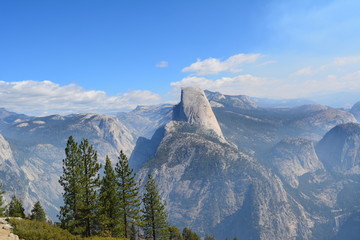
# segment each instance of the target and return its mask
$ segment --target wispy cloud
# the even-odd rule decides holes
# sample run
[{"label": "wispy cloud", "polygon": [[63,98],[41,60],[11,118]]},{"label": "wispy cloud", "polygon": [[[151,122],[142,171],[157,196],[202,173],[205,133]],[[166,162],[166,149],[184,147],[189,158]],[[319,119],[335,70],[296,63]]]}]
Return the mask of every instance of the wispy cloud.
[{"label": "wispy cloud", "polygon": [[199,59],[194,63],[189,66],[182,69],[183,72],[190,72],[195,74],[193,75],[211,75],[218,74],[225,71],[236,73],[242,71],[241,65],[244,63],[252,63],[256,61],[264,55],[258,54],[238,54],[233,56],[232,56],[224,61],[219,60],[221,59],[213,58],[208,58],[204,60]]},{"label": "wispy cloud", "polygon": [[353,64],[360,63],[360,56],[350,56],[346,57],[339,57],[334,59],[334,64],[338,66],[342,66],[349,65]]},{"label": "wispy cloud", "polygon": [[86,90],[75,84],[71,84],[63,86],[50,81],[32,81],[28,81],[10,82],[0,81],[0,98],[1,106],[13,111],[33,115],[44,115],[56,113],[61,114],[65,114],[85,112],[108,113],[128,110],[140,105],[156,104],[160,103],[162,99],[159,95],[147,90],[135,90],[113,96],[108,95],[104,91]]},{"label": "wispy cloud", "polygon": [[297,76],[311,75],[314,74],[314,71],[312,67],[311,66],[307,66],[307,67],[301,69],[292,74],[292,75]]},{"label": "wispy cloud", "polygon": [[156,63],[156,67],[161,68],[167,68],[169,65],[167,61],[163,61],[159,62],[157,65]]},{"label": "wispy cloud", "polygon": [[[341,67],[330,64],[324,64],[319,66],[308,66],[299,70],[292,74],[287,76],[280,72],[272,76],[259,76],[259,74],[241,74],[231,77],[220,77],[213,79],[203,76],[198,76],[190,75],[178,81],[170,83],[177,90],[182,87],[191,86],[197,86],[201,88],[232,95],[246,95],[258,97],[283,98],[301,98],[312,97],[321,92],[360,91],[360,71]],[[303,77],[300,78],[293,78],[294,75]],[[287,67],[282,62],[281,67]]]},{"label": "wispy cloud", "polygon": [[271,84],[272,81],[269,79],[258,77],[248,74],[244,75],[240,75],[233,77],[222,77],[218,79],[212,80],[204,77],[190,76],[185,78],[180,81],[171,83],[171,86],[178,90],[183,87],[192,86],[196,86],[200,88],[232,95],[243,94],[254,96],[258,95],[258,91],[265,90],[262,88],[266,88],[267,85]]}]

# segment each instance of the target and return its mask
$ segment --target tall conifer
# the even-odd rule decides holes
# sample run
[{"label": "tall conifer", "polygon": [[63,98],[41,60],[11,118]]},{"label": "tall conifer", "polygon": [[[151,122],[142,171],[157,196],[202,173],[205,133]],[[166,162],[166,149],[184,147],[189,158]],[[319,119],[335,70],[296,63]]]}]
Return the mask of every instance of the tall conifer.
[{"label": "tall conifer", "polygon": [[34,205],[32,210],[31,211],[30,219],[33,220],[42,221],[40,222],[45,222],[46,220],[46,214],[39,201],[37,201]]},{"label": "tall conifer", "polygon": [[143,198],[143,228],[145,235],[146,239],[158,240],[156,239],[164,238],[168,233],[168,222],[167,220],[168,216],[165,210],[165,206],[159,194],[157,185],[151,174],[148,175],[148,180],[145,185],[145,192]]},{"label": "tall conifer", "polygon": [[4,210],[5,212],[5,208],[3,206],[4,202],[3,204],[3,193],[4,193],[1,188],[2,188],[2,184],[0,182],[0,217],[3,217],[5,213]]},{"label": "tall conifer", "polygon": [[63,197],[65,205],[60,208],[60,219],[62,227],[69,230],[72,234],[79,234],[88,237],[92,235],[96,231],[97,219],[96,213],[98,212],[97,207],[98,198],[97,193],[100,181],[98,172],[101,167],[97,160],[97,154],[92,145],[89,145],[88,140],[84,138],[79,146],[70,135],[65,151],[66,157],[63,161],[63,173],[59,181],[64,189]]},{"label": "tall conifer", "polygon": [[11,217],[16,217],[25,218],[25,215],[23,206],[21,200],[17,199],[16,196],[13,196],[10,203],[9,202],[8,211],[8,216]]},{"label": "tall conifer", "polygon": [[128,159],[124,153],[120,150],[120,155],[118,158],[118,162],[115,169],[119,188],[118,190],[120,211],[121,215],[124,232],[124,237],[126,238],[130,237],[130,231],[131,233],[130,225],[139,225],[141,220],[140,215],[140,209],[141,201],[139,197],[139,185],[135,178],[136,174],[134,173],[132,168],[129,167]]},{"label": "tall conifer", "polygon": [[67,141],[67,145],[65,149],[65,153],[66,157],[63,160],[63,173],[60,177],[59,182],[63,188],[63,196],[64,206],[60,206],[60,215],[58,216],[61,222],[61,227],[68,230],[74,234],[81,234],[84,232],[84,228],[81,223],[80,211],[83,192],[83,189],[80,181],[82,164],[81,166],[81,153],[77,141],[76,143],[71,135]]},{"label": "tall conifer", "polygon": [[117,188],[118,190],[117,183],[115,173],[110,160],[107,155],[104,171],[104,175],[101,181],[100,193],[99,194],[99,208],[100,228],[101,234],[105,236],[110,236],[115,237],[119,236],[120,232],[120,225],[121,217],[120,219],[119,201],[117,193]]},{"label": "tall conifer", "polygon": [[81,218],[85,228],[83,235],[87,237],[91,236],[95,233],[96,229],[96,225],[98,224],[98,219],[96,214],[98,205],[98,193],[97,191],[100,185],[99,171],[102,165],[98,163],[97,153],[89,143],[87,139],[83,139],[79,146],[81,154],[82,168],[80,180],[83,190],[82,202],[81,206],[80,211]]}]

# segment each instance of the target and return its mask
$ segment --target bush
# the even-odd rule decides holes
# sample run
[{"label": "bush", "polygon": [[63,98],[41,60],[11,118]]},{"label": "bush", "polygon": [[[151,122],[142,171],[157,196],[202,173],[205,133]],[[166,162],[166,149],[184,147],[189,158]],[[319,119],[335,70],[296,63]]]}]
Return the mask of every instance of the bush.
[{"label": "bush", "polygon": [[60,228],[56,226],[49,225],[49,224],[44,222],[34,221],[22,219],[10,219],[9,222],[14,228],[13,233],[19,236],[19,238],[30,240],[81,240],[80,236],[75,236],[71,234],[67,231]]},{"label": "bush", "polygon": [[19,219],[11,218],[9,221],[14,228],[13,233],[19,236],[20,239],[33,240],[128,240],[124,238],[101,237],[95,236],[96,237],[83,238],[73,235],[66,230],[62,229],[57,226],[51,225],[45,222],[41,222],[34,220]]},{"label": "bush", "polygon": [[125,238],[121,238],[107,237],[93,236],[95,237],[82,238],[85,240],[128,240]]}]

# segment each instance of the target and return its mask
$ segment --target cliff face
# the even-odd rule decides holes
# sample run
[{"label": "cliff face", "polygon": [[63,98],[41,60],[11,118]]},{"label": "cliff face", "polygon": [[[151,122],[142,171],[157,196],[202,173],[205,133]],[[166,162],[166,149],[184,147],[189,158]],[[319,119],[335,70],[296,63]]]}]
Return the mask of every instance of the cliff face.
[{"label": "cliff face", "polygon": [[171,222],[181,227],[190,226],[201,234],[213,234],[218,238],[223,238],[236,236],[240,239],[294,239],[298,238],[309,239],[311,235],[311,229],[314,224],[310,216],[286,191],[281,180],[268,169],[252,158],[241,152],[233,145],[224,140],[220,127],[203,92],[196,88],[183,88],[180,103],[174,107],[174,119],[158,130],[151,140],[143,140],[138,142],[130,160],[131,164],[139,170],[139,178],[144,179],[148,173],[152,173],[157,181],[161,190],[162,195],[166,200]]},{"label": "cliff face", "polygon": [[342,174],[360,174],[360,124],[354,123],[345,124],[339,125],[330,130],[317,145],[317,150],[319,157],[324,163],[327,168],[332,171]]},{"label": "cliff face", "polygon": [[310,173],[315,173],[318,171],[325,171],[322,162],[320,162],[316,154],[315,149],[313,142],[305,139],[297,138],[294,139],[290,138],[286,138],[279,143],[275,146],[272,153],[273,157],[271,163],[278,173],[288,184],[294,188],[297,188],[299,184],[299,178],[305,174]]},{"label": "cliff face", "polygon": [[179,104],[175,106],[174,113],[174,120],[179,121],[184,121],[192,125],[196,125],[198,127],[215,134],[224,141],[224,138],[221,129],[213,112],[209,102],[206,97],[204,92],[200,89],[195,87],[187,87],[182,89],[181,94],[181,100]]},{"label": "cliff face", "polygon": [[240,239],[295,239],[299,237],[307,239],[311,236],[311,229],[313,223],[307,212],[287,194],[280,179],[253,159],[242,153],[230,145],[222,142],[218,139],[204,133],[198,133],[196,127],[186,122],[179,122],[173,121],[166,125],[164,135],[153,157],[143,164],[139,172],[139,178],[144,179],[148,173],[152,173],[159,185],[162,195],[166,200],[171,222],[181,227],[190,226],[201,234],[214,234],[218,239],[236,236]]},{"label": "cliff face", "polygon": [[58,182],[59,178],[62,173],[62,160],[65,156],[64,151],[68,137],[71,135],[79,142],[84,138],[88,139],[98,152],[99,160],[102,162],[107,154],[115,162],[121,149],[129,155],[134,147],[135,141],[132,135],[127,129],[117,118],[102,115],[92,114],[79,114],[64,117],[57,115],[27,119],[16,119],[8,123],[4,126],[3,133],[6,138],[0,137],[0,171],[2,171],[0,178],[4,184],[7,198],[15,194],[24,201],[25,208],[29,211],[35,202],[40,200],[50,218],[56,220],[59,211],[59,207],[62,203],[62,189]]},{"label": "cliff face", "polygon": [[351,109],[350,111],[355,117],[359,122],[360,118],[360,101],[356,103],[355,103]]}]

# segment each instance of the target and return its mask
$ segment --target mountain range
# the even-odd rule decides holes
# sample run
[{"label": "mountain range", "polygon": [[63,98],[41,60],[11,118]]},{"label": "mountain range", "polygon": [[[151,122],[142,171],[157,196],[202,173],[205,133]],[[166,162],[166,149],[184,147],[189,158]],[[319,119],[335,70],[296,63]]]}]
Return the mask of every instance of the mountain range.
[{"label": "mountain range", "polygon": [[130,164],[136,171],[139,179],[144,179],[148,173],[152,173],[159,186],[162,196],[166,202],[171,223],[179,227],[188,226],[202,235],[210,234],[219,239],[231,238],[246,239],[330,239],[359,239],[360,194],[360,102],[355,104],[349,111],[316,104],[302,100],[290,101],[258,99],[247,96],[230,96],[193,87],[182,88],[180,103],[174,105],[140,106],[130,112],[110,116],[95,114],[76,114],[65,116],[55,115],[43,117],[33,117],[0,109],[0,178],[8,200],[13,194],[21,197],[27,210],[39,199],[49,215],[55,221],[61,202],[61,189],[58,180],[62,172],[62,160],[67,139],[71,135],[78,141],[86,137],[98,152],[101,162],[108,154],[114,164],[121,149],[130,157]]}]

